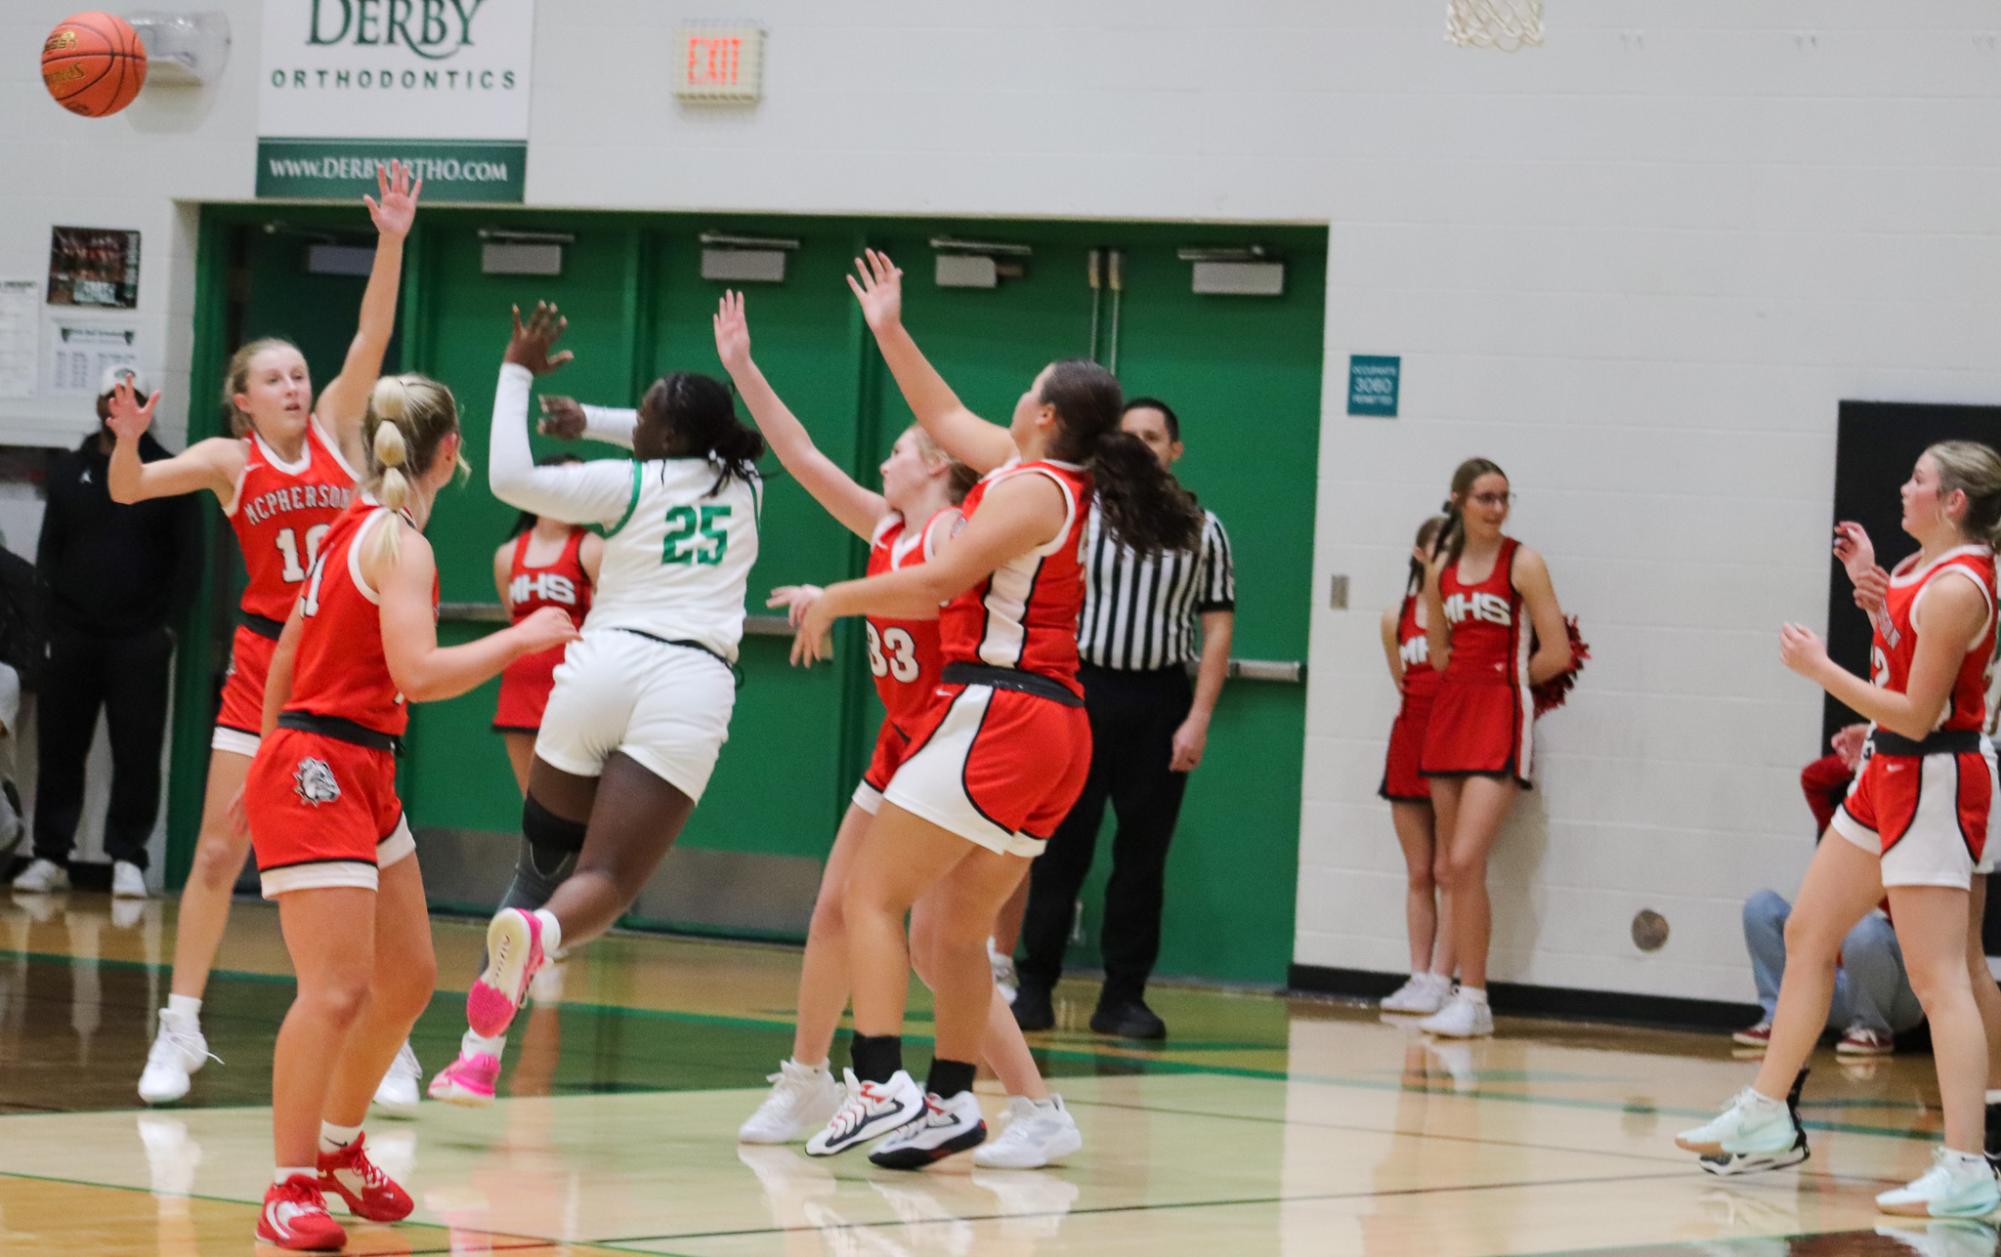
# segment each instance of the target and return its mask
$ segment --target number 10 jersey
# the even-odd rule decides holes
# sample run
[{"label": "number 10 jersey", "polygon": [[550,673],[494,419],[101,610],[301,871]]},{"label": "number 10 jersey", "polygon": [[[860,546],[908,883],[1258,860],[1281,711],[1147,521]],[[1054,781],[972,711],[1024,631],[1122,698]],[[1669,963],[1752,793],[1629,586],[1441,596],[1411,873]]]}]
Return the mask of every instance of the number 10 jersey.
[{"label": "number 10 jersey", "polygon": [[289,463],[253,432],[246,440],[246,466],[225,509],[241,548],[249,578],[239,606],[246,615],[283,624],[317,555],[321,542],[351,499],[355,477],[316,418],[309,418],[301,458]]}]

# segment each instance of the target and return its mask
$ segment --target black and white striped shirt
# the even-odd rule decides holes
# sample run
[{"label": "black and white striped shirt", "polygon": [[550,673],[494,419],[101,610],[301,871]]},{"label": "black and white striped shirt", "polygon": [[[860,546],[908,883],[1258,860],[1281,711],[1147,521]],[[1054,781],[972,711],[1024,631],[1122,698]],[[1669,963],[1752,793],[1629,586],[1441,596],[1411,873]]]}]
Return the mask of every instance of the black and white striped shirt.
[{"label": "black and white striped shirt", "polygon": [[1095,509],[1090,515],[1085,543],[1087,589],[1079,626],[1080,655],[1087,664],[1116,670],[1151,670],[1184,665],[1198,658],[1197,621],[1201,612],[1234,609],[1234,574],[1228,537],[1216,515],[1207,511],[1198,550],[1166,550],[1144,560],[1112,536]]}]

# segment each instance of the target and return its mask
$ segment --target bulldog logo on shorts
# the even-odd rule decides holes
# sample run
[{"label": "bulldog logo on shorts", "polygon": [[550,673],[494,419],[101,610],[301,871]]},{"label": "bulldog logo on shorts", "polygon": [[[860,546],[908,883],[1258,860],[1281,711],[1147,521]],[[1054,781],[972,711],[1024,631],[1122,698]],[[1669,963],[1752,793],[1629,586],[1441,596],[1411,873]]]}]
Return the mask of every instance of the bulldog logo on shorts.
[{"label": "bulldog logo on shorts", "polygon": [[340,798],[340,790],[328,764],[318,758],[306,757],[301,760],[295,772],[295,791],[305,803],[315,806],[336,801]]}]

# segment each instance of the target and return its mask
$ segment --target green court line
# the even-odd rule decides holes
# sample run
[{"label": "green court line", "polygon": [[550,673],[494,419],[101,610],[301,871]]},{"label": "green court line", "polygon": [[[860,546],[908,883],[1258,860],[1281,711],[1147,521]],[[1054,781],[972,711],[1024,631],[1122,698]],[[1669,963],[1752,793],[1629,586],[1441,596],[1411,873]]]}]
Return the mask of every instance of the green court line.
[{"label": "green court line", "polygon": [[[1067,1048],[1029,1042],[1031,1049],[1051,1060],[1094,1065],[1113,1063],[1132,1066],[1139,1073],[1169,1075],[1204,1075],[1265,1081],[1294,1082],[1349,1089],[1437,1095],[1438,1089],[1358,1076],[1323,1075],[1275,1069],[1178,1061],[1078,1047]],[[1689,1118],[1713,1117],[1715,1108],[1670,1107],[1588,1098],[1477,1091],[1453,1094],[1472,1099],[1587,1111]],[[790,1020],[662,1009],[649,1009],[565,1000],[561,1007],[603,1016],[739,1029],[789,1028]],[[1841,1122],[1806,1120],[1800,1124],[1807,1130],[1932,1142],[1936,1133]],[[59,953],[8,952],[31,959],[73,965],[85,964],[151,971],[161,968],[144,961],[88,960]],[[272,984],[292,984],[292,976],[217,969],[210,976]],[[904,1042],[927,1045],[935,1042],[932,1035],[906,1032]],[[433,997],[463,995],[463,990],[440,988]],[[268,1105],[214,1106],[218,1108],[262,1108]],[[131,1110],[89,1110],[93,1112],[148,1111],[139,1107]],[[1263,1050],[1286,1051],[1281,1045]]]}]

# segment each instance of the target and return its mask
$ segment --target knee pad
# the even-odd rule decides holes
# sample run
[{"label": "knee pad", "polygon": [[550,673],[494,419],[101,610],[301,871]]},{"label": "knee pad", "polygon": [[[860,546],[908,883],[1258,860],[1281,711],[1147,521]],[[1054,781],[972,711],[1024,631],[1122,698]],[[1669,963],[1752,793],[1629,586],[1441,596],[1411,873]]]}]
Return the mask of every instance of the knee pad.
[{"label": "knee pad", "polygon": [[523,835],[539,856],[561,852],[566,857],[581,851],[586,833],[586,823],[556,817],[531,796],[525,797],[522,824]]}]

